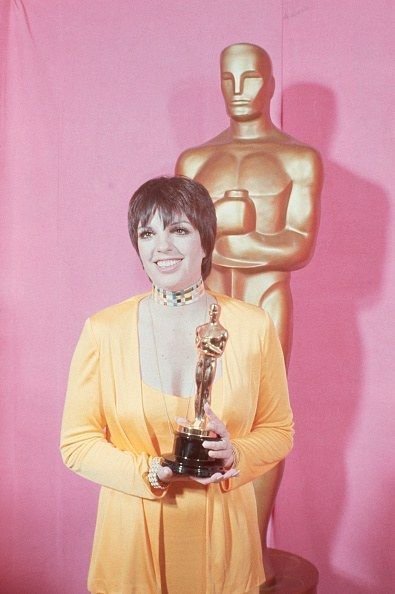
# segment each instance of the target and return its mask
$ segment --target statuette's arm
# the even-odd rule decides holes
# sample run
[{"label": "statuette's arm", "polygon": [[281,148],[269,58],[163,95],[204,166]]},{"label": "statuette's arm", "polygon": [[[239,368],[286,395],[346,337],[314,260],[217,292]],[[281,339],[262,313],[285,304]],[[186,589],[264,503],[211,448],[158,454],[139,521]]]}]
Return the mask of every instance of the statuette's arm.
[{"label": "statuette's arm", "polygon": [[207,337],[205,338],[200,339],[199,343],[199,347],[202,352],[203,350],[205,354],[214,356],[218,357],[222,355],[225,346],[224,341],[221,341],[221,344],[217,345],[213,344],[211,337]]}]

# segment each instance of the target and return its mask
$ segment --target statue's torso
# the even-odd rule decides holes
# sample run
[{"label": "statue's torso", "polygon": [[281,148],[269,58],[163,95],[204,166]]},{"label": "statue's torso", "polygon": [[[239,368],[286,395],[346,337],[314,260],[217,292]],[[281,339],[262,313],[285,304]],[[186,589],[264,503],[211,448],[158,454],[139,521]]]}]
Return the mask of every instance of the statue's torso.
[{"label": "statue's torso", "polygon": [[263,233],[275,233],[285,228],[288,202],[292,187],[292,179],[287,169],[289,160],[292,159],[292,152],[278,144],[268,143],[250,142],[252,143],[229,143],[221,145],[206,145],[196,149],[196,161],[199,165],[193,177],[207,188],[214,202],[223,197],[226,190],[241,189],[247,190],[256,210],[256,231]]},{"label": "statue's torso", "polygon": [[[225,192],[229,190],[242,189],[247,190],[256,216],[254,232],[263,235],[272,235],[279,234],[287,228],[287,213],[292,191],[298,177],[302,177],[307,155],[309,161],[312,149],[276,129],[269,139],[245,140],[233,139],[229,129],[205,144],[185,151],[180,159],[178,172],[198,181],[206,187],[216,205],[218,224],[222,234],[232,237],[234,220],[244,221],[250,225],[243,231],[238,227],[238,233],[245,234],[243,241],[247,251],[255,242],[250,241],[251,229],[250,223],[251,217],[233,217],[233,222],[228,209],[222,207]],[[222,251],[221,238],[216,243],[213,255],[213,267],[206,284],[212,289],[267,308],[276,322],[280,333],[287,333],[278,321],[287,319],[288,306],[290,302],[289,273],[287,269],[272,269],[260,264],[262,256],[257,252],[256,258],[236,259],[230,257],[226,247]],[[239,207],[240,211],[246,206],[236,199],[232,205],[232,213]]]}]

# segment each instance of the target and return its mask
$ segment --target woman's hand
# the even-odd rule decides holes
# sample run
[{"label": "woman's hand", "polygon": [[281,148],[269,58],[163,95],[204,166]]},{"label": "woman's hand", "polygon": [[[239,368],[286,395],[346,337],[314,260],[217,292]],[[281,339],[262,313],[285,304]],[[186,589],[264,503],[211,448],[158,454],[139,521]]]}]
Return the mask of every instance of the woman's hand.
[{"label": "woman's hand", "polygon": [[204,441],[202,446],[209,450],[208,454],[210,457],[223,460],[223,464],[225,471],[223,474],[218,472],[208,478],[190,477],[190,479],[203,484],[218,483],[233,477],[238,476],[239,472],[238,470],[232,467],[234,460],[234,455],[229,434],[225,425],[214,413],[208,404],[206,402],[204,409],[209,421],[207,428],[216,433],[222,439],[218,441]]},{"label": "woman's hand", "polygon": [[189,480],[189,475],[181,475],[173,473],[170,467],[161,465],[158,465],[156,472],[158,478],[162,483],[166,483],[170,484],[174,482],[185,481]]},{"label": "woman's hand", "polygon": [[[179,475],[173,472],[168,466],[158,465],[156,472],[159,481],[170,484],[176,482],[192,480],[201,484],[205,485],[213,483],[218,483],[233,477],[238,476],[239,471],[232,467],[234,460],[234,455],[229,434],[224,424],[214,413],[206,402],[204,409],[209,421],[207,428],[222,438],[218,441],[204,441],[202,446],[209,450],[208,454],[210,457],[223,460],[224,473],[218,472],[207,478],[203,478],[185,475]],[[178,424],[182,424],[187,423],[186,419],[179,418],[177,420]]]}]

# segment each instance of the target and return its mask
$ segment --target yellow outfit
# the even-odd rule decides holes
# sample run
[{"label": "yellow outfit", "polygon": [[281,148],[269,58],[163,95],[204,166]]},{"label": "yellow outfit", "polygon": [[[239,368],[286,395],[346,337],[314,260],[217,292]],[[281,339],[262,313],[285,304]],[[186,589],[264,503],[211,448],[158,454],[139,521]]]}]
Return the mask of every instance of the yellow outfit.
[{"label": "yellow outfit", "polygon": [[[282,352],[275,329],[268,315],[257,307],[220,295],[214,295],[221,307],[221,322],[230,335],[222,361],[222,377],[214,382],[212,394],[212,409],[224,422],[239,453],[240,476],[220,483],[204,486],[191,481],[172,484],[164,491],[151,488],[147,478],[151,458],[173,448],[162,394],[141,383],[138,338],[138,304],[144,294],[102,311],[86,321],[72,361],[62,427],[61,450],[65,464],[75,472],[102,485],[88,584],[90,592],[98,594],[242,594],[251,590],[264,580],[254,492],[251,481],[271,468],[288,453],[292,446],[292,415],[289,403]],[[185,415],[186,399],[164,394],[170,416]]]}]

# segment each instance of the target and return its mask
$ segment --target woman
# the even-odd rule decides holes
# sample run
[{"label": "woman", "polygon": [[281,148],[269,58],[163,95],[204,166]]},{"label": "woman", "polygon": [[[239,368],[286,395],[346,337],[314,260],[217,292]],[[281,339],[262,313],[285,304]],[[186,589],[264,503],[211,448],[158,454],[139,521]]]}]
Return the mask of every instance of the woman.
[{"label": "woman", "polygon": [[[96,594],[240,594],[254,591],[264,578],[252,480],[270,469],[289,452],[292,446],[292,417],[288,399],[282,351],[272,323],[266,313],[258,308],[224,296],[206,292],[202,280],[209,274],[216,230],[215,210],[207,191],[198,183],[182,177],[162,178],[147,181],[134,193],[129,206],[129,234],[152,285],[151,293],[137,296],[100,312],[86,321],[73,358],[62,426],[61,449],[64,462],[71,470],[102,485],[88,584],[89,591]],[[212,391],[212,408],[204,405],[212,428],[222,439],[216,443],[203,442],[212,456],[223,460],[224,471],[205,479],[174,475],[163,463],[160,454],[171,451],[176,417],[188,417],[193,407],[196,361],[195,328],[208,321],[208,310],[211,302],[221,305],[221,323],[230,334],[224,355],[219,361]]]}]

